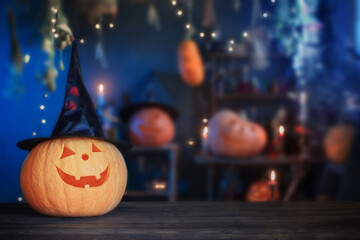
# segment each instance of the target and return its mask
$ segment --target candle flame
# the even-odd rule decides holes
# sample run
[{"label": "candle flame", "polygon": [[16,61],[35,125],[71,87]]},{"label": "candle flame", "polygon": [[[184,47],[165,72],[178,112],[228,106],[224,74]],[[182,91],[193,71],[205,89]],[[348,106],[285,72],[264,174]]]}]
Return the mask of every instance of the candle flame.
[{"label": "candle flame", "polygon": [[275,172],[276,171],[272,170],[270,176],[271,181],[274,181],[276,177]]},{"label": "candle flame", "polygon": [[285,130],[284,126],[282,125],[280,125],[279,128],[279,134],[282,138],[284,136]]},{"label": "candle flame", "polygon": [[104,89],[104,88],[103,84],[100,84],[99,87],[99,92],[102,93],[103,93]]},{"label": "candle flame", "polygon": [[208,134],[208,130],[209,131],[207,126],[205,126],[203,130],[203,134],[202,134],[204,138],[207,138]]}]

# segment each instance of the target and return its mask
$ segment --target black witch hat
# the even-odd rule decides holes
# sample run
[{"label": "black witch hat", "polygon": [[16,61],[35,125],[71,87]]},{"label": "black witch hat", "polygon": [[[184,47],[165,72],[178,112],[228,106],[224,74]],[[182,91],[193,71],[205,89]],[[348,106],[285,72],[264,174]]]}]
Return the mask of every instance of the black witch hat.
[{"label": "black witch hat", "polygon": [[166,104],[161,103],[154,100],[153,88],[154,82],[153,83],[154,79],[153,77],[147,88],[146,95],[147,101],[144,101],[136,104],[132,104],[123,108],[121,111],[120,116],[121,118],[125,123],[129,121],[132,116],[138,111],[145,108],[154,107],[159,108],[166,112],[173,120],[176,120],[178,116],[178,113],[176,109]]},{"label": "black witch hat", "polygon": [[57,122],[50,137],[30,139],[21,141],[17,145],[18,147],[29,151],[35,147],[38,144],[44,141],[58,138],[71,137],[88,137],[103,140],[112,143],[121,151],[129,150],[132,146],[131,144],[124,142],[106,138],[105,137],[91,99],[84,85],[76,43],[74,39],[72,47],[72,52],[64,100],[64,104],[61,111]]}]

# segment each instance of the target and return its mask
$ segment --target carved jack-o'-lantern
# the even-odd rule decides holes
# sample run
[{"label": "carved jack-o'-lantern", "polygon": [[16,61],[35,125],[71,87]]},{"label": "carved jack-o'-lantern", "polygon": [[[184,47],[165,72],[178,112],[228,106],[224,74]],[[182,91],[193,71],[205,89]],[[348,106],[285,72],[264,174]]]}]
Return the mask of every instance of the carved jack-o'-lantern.
[{"label": "carved jack-o'-lantern", "polygon": [[83,137],[71,137],[67,138],[59,138],[39,143],[29,154],[24,163],[21,171],[20,180],[21,188],[25,198],[30,206],[40,213],[56,216],[92,216],[105,214],[113,209],[120,201],[124,193],[127,181],[127,169],[122,155],[116,147],[112,144],[101,140]]},{"label": "carved jack-o'-lantern", "polygon": [[325,137],[324,142],[324,149],[327,156],[331,161],[338,164],[342,164],[346,162],[348,157],[351,146],[352,141],[353,139],[354,131],[353,127],[344,125],[342,126],[337,126],[329,129]]},{"label": "carved jack-o'-lantern", "polygon": [[21,189],[27,202],[32,208],[41,213],[54,216],[92,216],[105,214],[110,211],[120,202],[125,190],[127,179],[127,167],[120,151],[129,150],[132,146],[126,142],[105,138],[92,101],[83,83],[80,62],[75,41],[73,41],[72,51],[63,107],[50,137],[27,139],[22,141],[17,144],[19,148],[30,151],[21,169],[20,180]]},{"label": "carved jack-o'-lantern", "polygon": [[247,157],[255,155],[261,152],[266,145],[267,135],[264,129],[258,124],[242,120],[235,112],[224,110],[215,114],[209,121],[209,146],[212,152],[218,155],[233,157]]},{"label": "carved jack-o'-lantern", "polygon": [[[253,183],[252,183],[247,192],[247,193],[246,197],[248,201],[270,201],[271,199],[271,192],[269,182],[265,180],[261,180]],[[274,197],[273,195],[274,200],[280,200],[280,193],[277,187],[274,190]]]},{"label": "carved jack-o'-lantern", "polygon": [[175,131],[173,121],[167,113],[161,109],[156,107],[148,107],[139,110],[131,117],[130,122],[129,135],[131,140],[135,145],[142,146],[162,146],[168,143],[173,139]]},{"label": "carved jack-o'-lantern", "polygon": [[195,42],[191,40],[188,40],[180,43],[178,50],[178,66],[180,74],[185,83],[191,86],[198,86],[203,82],[205,74],[204,68],[200,53],[197,46]]}]

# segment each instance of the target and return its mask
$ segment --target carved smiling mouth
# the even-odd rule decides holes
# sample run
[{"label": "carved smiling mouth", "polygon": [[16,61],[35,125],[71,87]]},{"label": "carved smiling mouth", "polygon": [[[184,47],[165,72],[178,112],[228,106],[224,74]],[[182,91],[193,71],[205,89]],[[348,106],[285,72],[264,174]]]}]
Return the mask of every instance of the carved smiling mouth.
[{"label": "carved smiling mouth", "polygon": [[78,180],[76,180],[76,177],[68,174],[64,172],[59,168],[56,166],[58,174],[64,182],[74,187],[83,188],[87,188],[100,186],[106,181],[108,174],[108,167],[101,173],[100,174],[100,178],[95,176],[83,176]]},{"label": "carved smiling mouth", "polygon": [[139,129],[144,133],[149,134],[156,134],[160,132],[161,130],[160,128],[148,127],[150,126],[143,125],[139,125]]},{"label": "carved smiling mouth", "polygon": [[240,140],[229,137],[226,135],[220,134],[221,137],[227,144],[239,146],[240,145],[245,145],[247,143],[246,139],[244,139]]}]

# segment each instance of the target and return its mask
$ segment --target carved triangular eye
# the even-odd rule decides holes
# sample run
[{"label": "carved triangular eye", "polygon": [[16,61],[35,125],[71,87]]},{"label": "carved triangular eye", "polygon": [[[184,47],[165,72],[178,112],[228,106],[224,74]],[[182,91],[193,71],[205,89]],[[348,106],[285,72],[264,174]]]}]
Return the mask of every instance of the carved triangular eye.
[{"label": "carved triangular eye", "polygon": [[68,147],[64,144],[63,151],[61,156],[60,159],[63,159],[64,158],[72,155],[76,153],[74,152]]},{"label": "carved triangular eye", "polygon": [[92,144],[92,152],[102,152],[93,142]]}]

